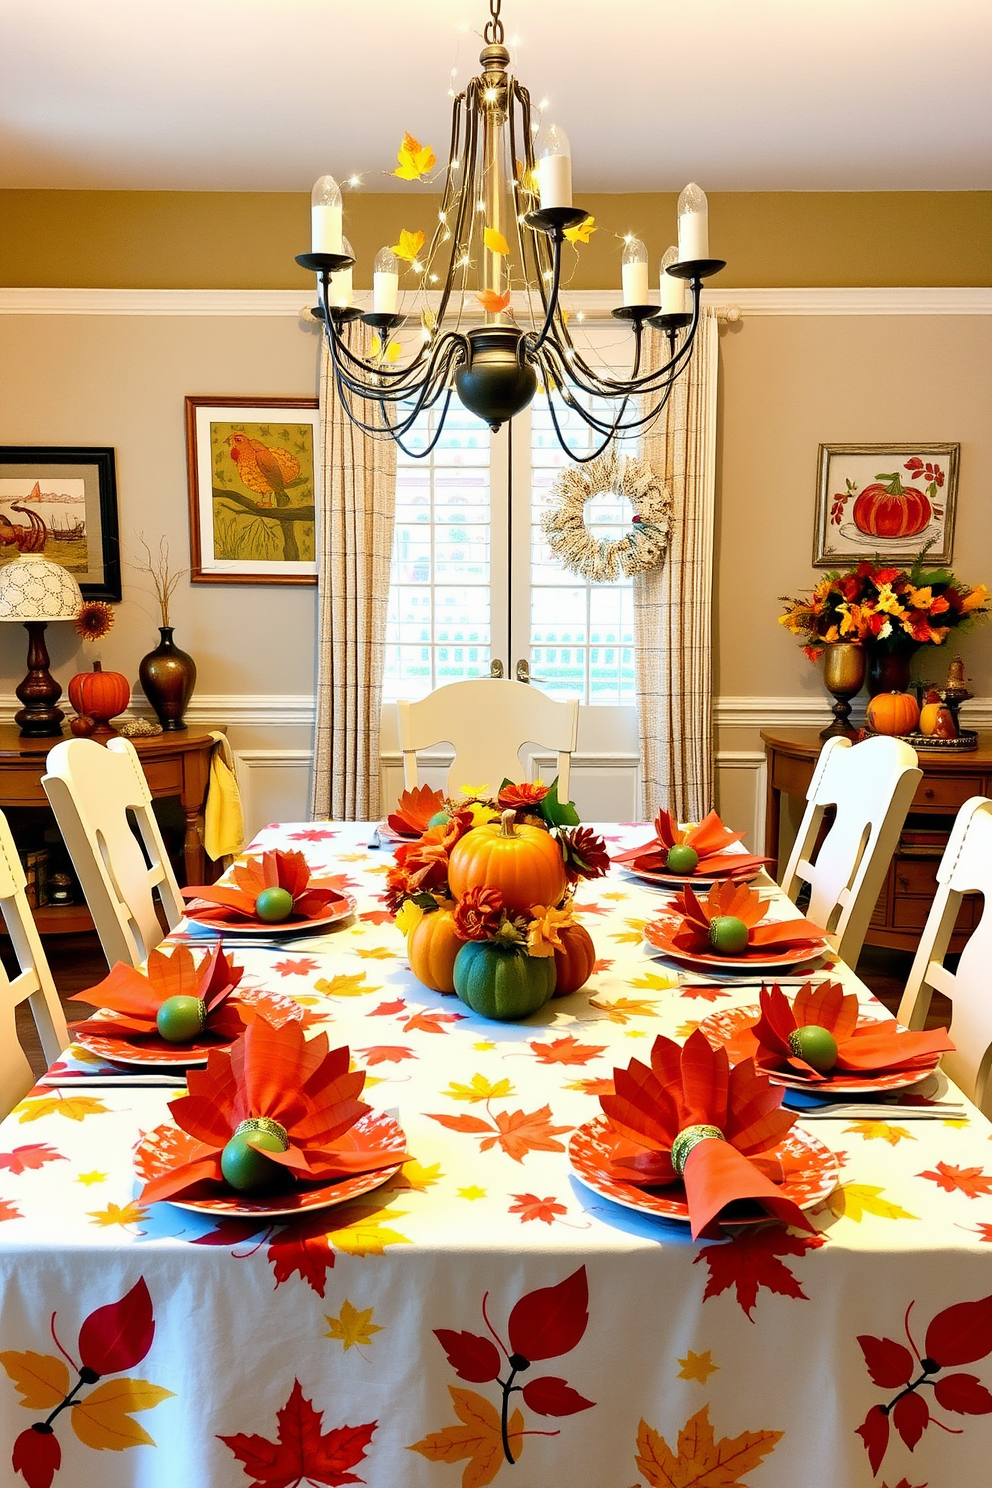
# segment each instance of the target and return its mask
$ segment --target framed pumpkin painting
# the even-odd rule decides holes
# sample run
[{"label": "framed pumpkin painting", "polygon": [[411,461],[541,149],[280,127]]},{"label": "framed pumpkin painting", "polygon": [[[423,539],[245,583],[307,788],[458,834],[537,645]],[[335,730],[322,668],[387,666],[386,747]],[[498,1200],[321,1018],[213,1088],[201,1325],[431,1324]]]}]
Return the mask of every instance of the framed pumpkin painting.
[{"label": "framed pumpkin painting", "polygon": [[189,396],[185,399],[192,583],[316,585],[317,579],[317,519],[316,486],[319,467],[319,413],[317,399]]},{"label": "framed pumpkin painting", "polygon": [[933,443],[929,444],[820,445],[813,563],[815,567],[834,568],[877,558],[902,563],[914,559],[925,546],[929,565],[951,562],[960,444]]}]

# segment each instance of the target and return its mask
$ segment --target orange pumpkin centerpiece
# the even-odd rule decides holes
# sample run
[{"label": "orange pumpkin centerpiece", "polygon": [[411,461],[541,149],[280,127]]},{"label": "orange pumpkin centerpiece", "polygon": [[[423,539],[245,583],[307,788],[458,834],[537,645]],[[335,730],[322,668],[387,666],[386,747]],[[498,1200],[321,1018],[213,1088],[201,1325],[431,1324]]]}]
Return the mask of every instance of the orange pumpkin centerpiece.
[{"label": "orange pumpkin centerpiece", "polygon": [[407,943],[407,951],[411,969],[419,981],[436,992],[453,994],[455,990],[453,972],[455,958],[465,942],[456,933],[452,903],[446,901],[435,911],[425,913],[410,932]]},{"label": "orange pumpkin centerpiece", "polygon": [[915,730],[920,718],[920,710],[915,698],[909,693],[890,692],[877,694],[868,705],[868,719],[876,733],[893,736],[899,736],[911,733]]},{"label": "orange pumpkin centerpiece", "polygon": [[595,946],[588,931],[579,923],[559,926],[558,932],[561,948],[554,951],[554,958],[556,973],[554,997],[565,996],[583,987],[593,972],[596,960]]},{"label": "orange pumpkin centerpiece", "polygon": [[97,738],[115,734],[116,730],[110,726],[109,720],[125,710],[130,700],[131,692],[130,684],[124,675],[114,672],[103,672],[100,662],[95,662],[92,671],[78,674],[71,679],[68,686],[69,699],[78,714],[91,718],[95,724],[92,734]]},{"label": "orange pumpkin centerpiece", "polygon": [[564,895],[567,883],[561,849],[555,838],[542,828],[515,824],[513,808],[502,811],[501,821],[477,827],[460,838],[451,850],[448,865],[448,884],[453,897],[458,901],[470,888],[498,888],[507,910],[526,914],[533,905],[557,906]]}]

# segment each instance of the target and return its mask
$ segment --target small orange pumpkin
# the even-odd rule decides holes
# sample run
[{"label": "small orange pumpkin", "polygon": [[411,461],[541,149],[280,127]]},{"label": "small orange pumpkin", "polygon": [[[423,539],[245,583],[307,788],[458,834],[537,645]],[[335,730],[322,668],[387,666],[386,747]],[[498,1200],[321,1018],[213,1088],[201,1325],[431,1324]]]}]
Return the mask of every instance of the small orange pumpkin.
[{"label": "small orange pumpkin", "polygon": [[68,690],[70,702],[79,714],[93,718],[95,725],[94,732],[98,735],[116,732],[109,725],[109,720],[124,711],[128,705],[131,695],[130,685],[126,677],[119,673],[103,671],[100,662],[95,662],[92,671],[78,674],[69,681]]},{"label": "small orange pumpkin", "polygon": [[924,705],[920,714],[919,727],[922,734],[929,737],[934,734],[938,716],[942,706],[940,695],[936,690],[932,689],[926,693]]},{"label": "small orange pumpkin", "polygon": [[424,914],[410,933],[407,944],[407,951],[411,969],[419,981],[436,992],[451,994],[455,991],[453,973],[455,957],[465,942],[457,936],[454,926],[453,906],[445,904],[437,910]]},{"label": "small orange pumpkin", "polygon": [[868,718],[876,733],[894,736],[909,734],[915,730],[920,718],[920,710],[915,698],[909,693],[890,692],[877,694],[868,704]]},{"label": "small orange pumpkin", "polygon": [[556,907],[564,895],[567,883],[560,846],[544,828],[515,824],[515,812],[509,809],[502,812],[501,821],[476,827],[461,837],[451,850],[448,866],[448,884],[453,897],[458,900],[470,889],[478,887],[496,888],[501,893],[505,907],[512,912],[526,913],[534,904]]},{"label": "small orange pumpkin", "polygon": [[596,959],[595,947],[589,932],[579,923],[560,927],[558,933],[564,949],[554,951],[556,974],[555,997],[567,995],[583,987],[593,971]]}]

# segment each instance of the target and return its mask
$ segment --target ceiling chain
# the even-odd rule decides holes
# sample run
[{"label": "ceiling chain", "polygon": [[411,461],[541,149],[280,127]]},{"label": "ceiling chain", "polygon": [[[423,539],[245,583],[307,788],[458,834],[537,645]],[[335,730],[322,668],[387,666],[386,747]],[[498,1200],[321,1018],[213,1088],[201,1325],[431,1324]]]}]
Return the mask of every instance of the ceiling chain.
[{"label": "ceiling chain", "polygon": [[485,26],[484,39],[487,45],[502,44],[504,39],[504,31],[500,16],[501,0],[490,0],[490,9],[491,19]]}]

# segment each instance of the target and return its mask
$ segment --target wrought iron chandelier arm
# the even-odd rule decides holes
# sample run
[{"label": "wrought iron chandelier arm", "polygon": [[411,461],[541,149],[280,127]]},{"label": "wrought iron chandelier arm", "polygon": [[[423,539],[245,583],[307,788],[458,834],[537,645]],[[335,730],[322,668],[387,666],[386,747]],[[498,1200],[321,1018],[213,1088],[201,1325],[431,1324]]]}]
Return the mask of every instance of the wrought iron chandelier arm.
[{"label": "wrought iron chandelier arm", "polygon": [[[365,433],[375,438],[394,438],[399,444],[401,435],[406,434],[424,410],[433,406],[444,391],[448,372],[447,366],[443,374],[436,377],[429,383],[425,383],[417,402],[403,419],[395,424],[390,423],[386,404],[377,397],[374,400],[380,409],[383,426],[371,424],[357,414],[353,406],[354,397],[360,397],[364,401],[373,401],[361,393],[353,394],[347,390],[340,377],[336,375],[336,383],[339,395],[349,419]],[[408,454],[417,459],[430,452],[441,432],[451,393],[450,387],[437,433],[427,450],[419,452],[404,450]]]},{"label": "wrought iron chandelier arm", "polygon": [[387,412],[383,408],[383,419],[390,437],[392,437],[400,449],[410,458],[418,459],[425,458],[431,454],[442,436],[453,389],[448,388],[444,403],[433,436],[423,450],[412,450],[403,444],[399,431],[389,424]]},{"label": "wrought iron chandelier arm", "polygon": [[617,433],[628,400],[624,399],[619,411],[617,421],[607,434],[599,446],[589,452],[576,452],[570,448],[559,423],[552,396],[549,390],[547,394],[548,408],[559,444],[572,460],[580,464],[588,463],[602,455]]}]

